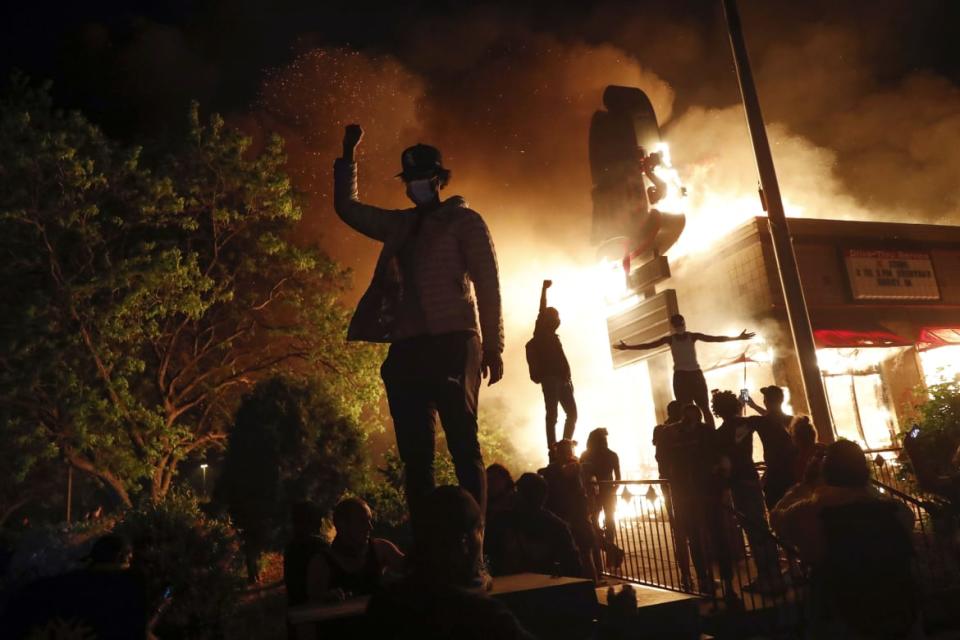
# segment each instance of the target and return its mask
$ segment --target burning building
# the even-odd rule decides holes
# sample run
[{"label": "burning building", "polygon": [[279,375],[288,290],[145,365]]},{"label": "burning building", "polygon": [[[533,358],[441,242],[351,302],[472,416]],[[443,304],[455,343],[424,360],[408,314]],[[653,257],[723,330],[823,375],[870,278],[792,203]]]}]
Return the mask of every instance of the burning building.
[{"label": "burning building", "polygon": [[[924,386],[955,378],[960,368],[960,228],[951,226],[793,218],[790,227],[817,347],[817,358],[827,393],[835,435],[856,440],[873,449],[890,445],[909,418],[910,408]],[[807,412],[798,365],[793,349],[781,286],[766,219],[758,216],[717,241],[709,252],[689,255],[677,260],[672,274],[657,283],[658,293],[609,318],[612,340],[642,341],[666,333],[665,316],[677,304],[693,325],[734,332],[746,326],[758,330],[758,337],[749,344],[703,345],[701,360],[709,388],[757,390],[761,385],[774,383],[787,388],[794,412]],[[646,358],[655,403],[659,412],[670,397],[669,356],[663,349],[653,352],[613,352],[615,366],[624,367]]]},{"label": "burning building", "polygon": [[[610,342],[647,342],[669,333],[668,317],[682,311],[691,326],[706,332],[735,334],[745,327],[758,331],[757,338],[748,343],[702,344],[701,359],[709,389],[753,390],[770,383],[785,387],[794,412],[808,413],[798,359],[794,351],[780,276],[766,217],[752,218],[729,234],[715,238],[709,250],[668,260],[666,255],[684,230],[683,188],[672,165],[649,100],[639,89],[611,86],[603,94],[604,109],[594,114],[590,130],[590,162],[594,185],[592,239],[601,261],[608,265],[613,279],[621,282],[609,292],[607,326]],[[960,371],[960,284],[960,236],[960,228],[949,226],[796,218],[789,225],[817,349],[817,360],[826,393],[834,435],[858,441],[870,449],[893,444],[923,386],[954,378]],[[672,393],[668,347],[648,351],[611,351],[614,368],[625,368],[646,360],[654,405],[660,419]]]}]

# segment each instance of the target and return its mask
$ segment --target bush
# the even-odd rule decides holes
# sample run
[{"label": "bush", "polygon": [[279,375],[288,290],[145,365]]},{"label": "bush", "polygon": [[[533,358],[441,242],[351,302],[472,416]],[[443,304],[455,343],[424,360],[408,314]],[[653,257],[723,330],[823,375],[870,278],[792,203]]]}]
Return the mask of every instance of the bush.
[{"label": "bush", "polygon": [[243,539],[249,577],[252,581],[258,579],[259,556],[263,551],[280,548],[289,516],[290,505],[297,500],[310,500],[324,511],[330,510],[342,495],[359,484],[362,467],[361,445],[363,436],[355,420],[315,381],[300,381],[284,378],[272,378],[258,384],[250,394],[244,396],[229,436],[223,468],[214,491],[215,502],[227,508]]},{"label": "bush", "polygon": [[172,493],[160,503],[151,503],[129,511],[114,530],[128,539],[133,546],[135,567],[145,575],[148,603],[159,603],[166,588],[171,587],[174,599],[157,626],[156,633],[160,638],[220,638],[225,620],[234,613],[243,583],[241,572],[242,564],[234,532],[226,520],[211,518],[202,512],[195,497],[187,493]]}]

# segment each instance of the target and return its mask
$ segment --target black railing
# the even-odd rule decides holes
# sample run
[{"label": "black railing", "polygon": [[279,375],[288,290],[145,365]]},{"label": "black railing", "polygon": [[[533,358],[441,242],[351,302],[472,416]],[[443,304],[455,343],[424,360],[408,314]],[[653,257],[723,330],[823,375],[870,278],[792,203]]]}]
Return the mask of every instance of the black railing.
[{"label": "black railing", "polygon": [[880,491],[909,508],[913,515],[913,544],[916,555],[917,579],[926,592],[939,591],[960,588],[960,526],[960,519],[955,506],[941,500],[918,498],[877,480],[872,480],[874,484]]},{"label": "black railing", "polygon": [[805,597],[806,571],[793,549],[776,538],[764,522],[752,521],[734,508],[729,496],[696,505],[685,504],[683,497],[678,504],[668,482],[661,479],[599,483],[601,490],[612,488],[618,495],[615,531],[604,531],[603,559],[605,576],[698,595],[708,603],[711,622],[729,634],[733,625],[744,632],[789,636],[798,634],[803,622],[803,604]]},{"label": "black railing", "polygon": [[901,461],[902,449],[897,447],[887,447],[889,448],[870,449],[863,451],[870,467],[873,479],[904,494],[917,498],[921,497],[911,475],[907,473]]}]

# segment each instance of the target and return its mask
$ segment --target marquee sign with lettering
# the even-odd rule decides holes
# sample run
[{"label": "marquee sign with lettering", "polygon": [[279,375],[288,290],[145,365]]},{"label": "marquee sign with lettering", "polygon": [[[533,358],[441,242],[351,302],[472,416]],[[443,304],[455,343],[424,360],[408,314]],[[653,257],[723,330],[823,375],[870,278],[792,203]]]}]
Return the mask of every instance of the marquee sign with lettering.
[{"label": "marquee sign with lettering", "polygon": [[846,267],[854,299],[859,300],[939,300],[940,295],[930,255],[923,252],[847,249],[844,253]]}]

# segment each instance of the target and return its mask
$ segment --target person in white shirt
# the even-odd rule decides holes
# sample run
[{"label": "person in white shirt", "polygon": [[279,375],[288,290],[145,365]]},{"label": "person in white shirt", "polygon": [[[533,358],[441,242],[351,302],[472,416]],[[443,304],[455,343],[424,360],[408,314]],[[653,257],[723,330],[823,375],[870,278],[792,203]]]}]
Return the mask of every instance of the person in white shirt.
[{"label": "person in white shirt", "polygon": [[694,403],[701,409],[705,420],[712,428],[715,427],[710,406],[706,381],[697,359],[696,341],[713,342],[725,342],[751,339],[755,334],[745,330],[737,336],[719,336],[687,331],[685,321],[682,315],[676,314],[670,317],[671,334],[650,342],[630,345],[622,341],[613,347],[620,350],[647,350],[669,345],[674,365],[673,387],[675,399],[683,405]]}]

